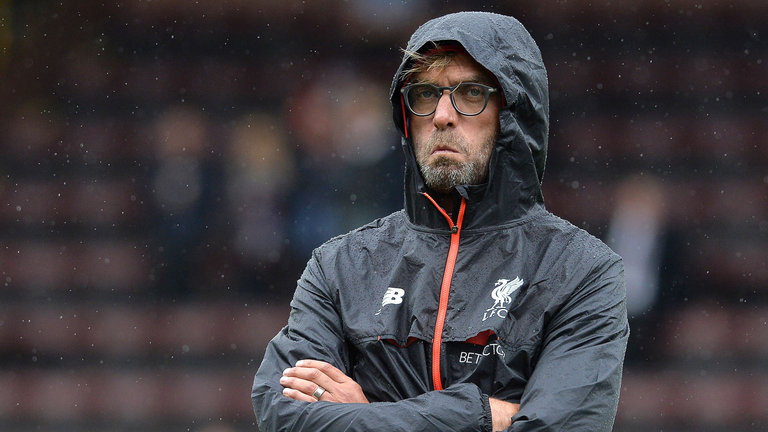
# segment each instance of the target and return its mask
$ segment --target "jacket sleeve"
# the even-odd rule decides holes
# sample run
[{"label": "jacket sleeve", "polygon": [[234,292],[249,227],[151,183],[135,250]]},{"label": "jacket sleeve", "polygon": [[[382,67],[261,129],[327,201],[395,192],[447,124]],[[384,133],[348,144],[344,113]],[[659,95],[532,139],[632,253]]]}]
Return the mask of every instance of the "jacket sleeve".
[{"label": "jacket sleeve", "polygon": [[291,311],[288,323],[269,343],[262,362],[255,376],[252,392],[252,401],[259,429],[263,432],[290,431],[369,431],[373,430],[438,432],[447,430],[487,432],[491,430],[491,415],[488,399],[475,384],[458,384],[441,391],[432,391],[412,398],[394,402],[382,402],[367,404],[319,402],[309,403],[288,398],[282,395],[282,386],[278,383],[283,370],[294,365],[299,359],[314,359],[329,362],[349,375],[349,350],[343,334],[342,322],[333,296],[327,286],[316,252],[303,273],[291,304]]},{"label": "jacket sleeve", "polygon": [[545,330],[542,352],[522,396],[520,409],[508,431],[513,432],[548,431],[584,431],[595,432],[612,430],[618,403],[623,362],[629,331],[626,309],[623,265],[619,257],[615,257],[598,263],[578,288],[551,319]]}]

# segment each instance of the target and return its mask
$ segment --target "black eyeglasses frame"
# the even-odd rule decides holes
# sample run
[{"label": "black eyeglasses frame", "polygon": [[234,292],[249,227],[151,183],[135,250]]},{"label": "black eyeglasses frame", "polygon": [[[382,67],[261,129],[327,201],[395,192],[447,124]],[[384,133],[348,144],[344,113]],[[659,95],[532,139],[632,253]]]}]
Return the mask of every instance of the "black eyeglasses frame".
[{"label": "black eyeglasses frame", "polygon": [[[470,117],[480,115],[487,107],[489,101],[492,94],[499,91],[498,88],[475,82],[462,82],[453,86],[437,86],[433,84],[425,83],[415,83],[404,86],[400,89],[405,104],[409,111],[413,114],[420,117],[426,117],[434,114],[439,104],[439,100],[443,96],[445,91],[449,90],[449,97],[455,110],[462,115]],[[472,114],[468,114],[459,109],[454,98],[454,93],[456,89],[463,85],[474,85],[482,88],[486,90],[484,105],[479,112]],[[431,112],[423,114],[415,112],[411,106],[408,96],[410,89],[420,86],[426,86],[424,85],[433,87],[439,94],[435,107]]]}]

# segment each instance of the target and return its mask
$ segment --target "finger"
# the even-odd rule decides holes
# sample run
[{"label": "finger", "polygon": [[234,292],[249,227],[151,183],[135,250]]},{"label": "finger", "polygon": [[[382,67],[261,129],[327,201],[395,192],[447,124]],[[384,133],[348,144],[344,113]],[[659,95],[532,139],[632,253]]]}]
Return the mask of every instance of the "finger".
[{"label": "finger", "polygon": [[283,376],[280,380],[280,384],[287,388],[298,391],[308,396],[312,397],[313,400],[317,400],[312,394],[317,390],[318,386],[325,387],[320,384],[300,378],[287,376]]},{"label": "finger", "polygon": [[306,359],[304,360],[299,360],[296,364],[297,367],[304,368],[313,368],[320,371],[334,381],[341,383],[351,380],[346,374],[331,364],[326,362],[317,360]]},{"label": "finger", "polygon": [[360,403],[369,403],[360,385],[350,378],[344,378],[348,381],[342,383],[334,381],[319,369],[304,367],[294,367],[283,370],[283,376],[280,381],[282,385],[302,392],[306,395],[314,397],[313,393],[321,386],[326,391],[319,398],[324,401],[347,403],[355,402]]},{"label": "finger", "polygon": [[[283,371],[283,376],[286,377],[301,379],[321,386],[328,391],[331,391],[337,387],[339,383],[333,380],[319,369],[308,367],[296,367],[292,368],[288,368]],[[314,386],[311,390],[314,391]]]},{"label": "finger", "polygon": [[318,401],[314,396],[308,395],[300,391],[294,389],[288,388],[284,388],[282,393],[285,396],[292,399],[300,401],[308,402],[312,403]]}]

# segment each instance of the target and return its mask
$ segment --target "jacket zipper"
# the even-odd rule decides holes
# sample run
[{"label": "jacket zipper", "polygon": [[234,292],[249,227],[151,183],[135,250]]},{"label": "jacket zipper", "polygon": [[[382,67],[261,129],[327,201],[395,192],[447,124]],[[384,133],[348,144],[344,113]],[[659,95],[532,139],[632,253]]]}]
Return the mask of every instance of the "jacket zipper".
[{"label": "jacket zipper", "polygon": [[442,281],[439,301],[439,305],[435,327],[432,350],[432,372],[433,388],[436,390],[442,390],[441,370],[440,361],[441,355],[442,335],[444,327],[452,278],[458,253],[460,236],[466,205],[466,200],[462,197],[456,224],[453,221],[443,208],[438,205],[426,192],[423,196],[427,197],[446,219],[451,229],[451,237],[449,250]]}]

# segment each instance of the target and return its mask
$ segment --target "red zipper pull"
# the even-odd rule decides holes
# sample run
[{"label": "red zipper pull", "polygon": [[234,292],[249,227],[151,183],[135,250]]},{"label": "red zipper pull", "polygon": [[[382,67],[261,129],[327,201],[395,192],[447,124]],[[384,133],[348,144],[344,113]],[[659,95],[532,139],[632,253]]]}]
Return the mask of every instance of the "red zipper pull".
[{"label": "red zipper pull", "polygon": [[454,223],[452,219],[442,207],[427,193],[422,193],[438,210],[444,217],[448,223],[451,233],[455,234],[459,232],[463,217],[463,214],[465,206],[465,200],[462,196],[462,201],[460,207],[460,213],[458,217],[459,219],[457,224]]}]

